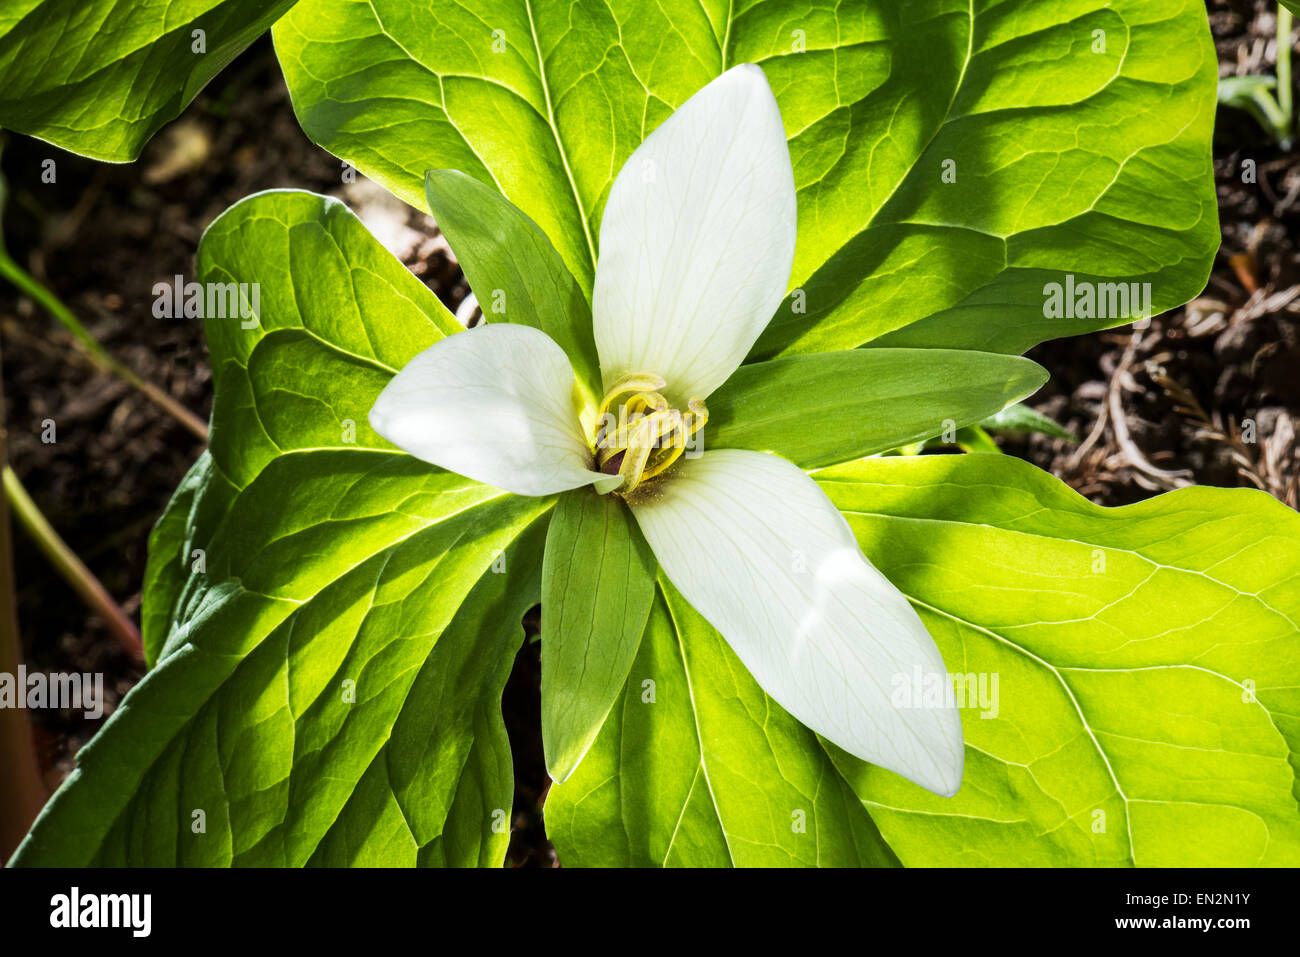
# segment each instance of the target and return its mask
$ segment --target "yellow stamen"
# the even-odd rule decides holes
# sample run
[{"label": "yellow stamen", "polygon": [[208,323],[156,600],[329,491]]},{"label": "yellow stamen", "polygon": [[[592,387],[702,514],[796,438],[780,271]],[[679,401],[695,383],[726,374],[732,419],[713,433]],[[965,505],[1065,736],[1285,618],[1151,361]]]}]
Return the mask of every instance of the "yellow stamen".
[{"label": "yellow stamen", "polygon": [[616,381],[607,393],[598,410],[598,421],[602,419],[610,410],[616,398],[630,393],[647,392],[653,392],[663,389],[666,385],[666,381],[661,377],[652,373],[629,373]]},{"label": "yellow stamen", "polygon": [[709,415],[707,407],[701,399],[694,397],[688,401],[688,408],[691,414],[686,420],[690,427],[686,437],[693,435],[707,423]]},{"label": "yellow stamen", "polygon": [[659,457],[654,464],[645,466],[639,480],[643,482],[660,474],[677,461],[684,451],[685,447],[684,442],[675,442],[671,447],[665,450],[665,454]]},{"label": "yellow stamen", "polygon": [[687,448],[689,439],[707,422],[708,412],[703,402],[697,398],[693,398],[688,403],[689,413],[682,417],[682,427],[674,436],[674,441],[671,446],[661,449],[662,454],[655,456],[643,471],[639,480],[643,482],[664,472],[680,458]]},{"label": "yellow stamen", "polygon": [[[659,390],[666,386],[665,379],[652,373],[631,373],[615,382],[601,404],[593,447],[597,468],[613,475],[615,466],[623,481],[616,489],[622,496],[628,494],[640,484],[666,471],[683,455],[691,438],[707,421],[708,411],[701,399],[691,398],[685,414],[671,407]],[[615,421],[614,408],[619,411]]]},{"label": "yellow stamen", "polygon": [[682,414],[674,409],[654,413],[642,419],[633,430],[619,471],[624,480],[621,490],[629,491],[638,485],[650,454],[658,447],[661,440],[679,430],[682,423]]},{"label": "yellow stamen", "polygon": [[642,392],[633,396],[624,404],[629,420],[638,413],[648,413],[668,410],[669,406],[666,399],[659,392]]}]

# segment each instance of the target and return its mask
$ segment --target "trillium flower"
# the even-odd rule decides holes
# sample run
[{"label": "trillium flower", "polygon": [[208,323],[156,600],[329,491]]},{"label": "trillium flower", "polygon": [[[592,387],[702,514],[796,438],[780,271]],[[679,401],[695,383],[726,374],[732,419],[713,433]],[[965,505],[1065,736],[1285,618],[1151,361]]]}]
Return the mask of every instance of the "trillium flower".
[{"label": "trillium flower", "polygon": [[617,176],[604,211],[593,291],[594,334],[606,396],[593,415],[583,404],[570,361],[560,346],[537,328],[492,323],[448,337],[415,357],[381,392],[369,417],[376,432],[412,455],[448,470],[520,495],[546,496],[586,486],[624,499],[664,573],[682,595],[718,630],[764,690],[803,724],[845,750],[947,797],[959,789],[964,761],[960,722],[951,700],[938,707],[902,707],[893,698],[899,683],[946,672],[938,649],[905,597],[865,558],[846,522],[813,479],[785,459],[756,451],[707,448],[707,398],[738,368],[786,294],[796,240],[796,195],[780,109],[760,68],[744,64],[721,75],[688,100],[643,142]]}]

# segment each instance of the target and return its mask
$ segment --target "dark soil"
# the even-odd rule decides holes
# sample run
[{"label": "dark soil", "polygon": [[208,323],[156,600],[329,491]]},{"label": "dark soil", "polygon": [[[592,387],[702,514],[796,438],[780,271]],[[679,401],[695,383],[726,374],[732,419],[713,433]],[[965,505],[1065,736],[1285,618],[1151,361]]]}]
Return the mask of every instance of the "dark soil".
[{"label": "dark soil", "polygon": [[[1221,108],[1214,146],[1224,245],[1205,293],[1191,304],[1132,329],[1046,343],[1028,353],[1053,375],[1032,403],[1084,439],[1078,445],[1040,436],[1000,438],[1005,450],[1050,470],[1098,504],[1122,505],[1186,483],[1261,487],[1294,507],[1300,497],[1300,341],[1300,159],[1274,144],[1250,116]],[[111,353],[205,419],[212,399],[206,349],[197,320],[155,320],[151,287],[159,280],[190,274],[200,233],[223,209],[252,192],[275,187],[305,188],[342,197],[453,310],[468,290],[435,225],[360,178],[346,184],[339,161],[308,142],[296,123],[269,42],[262,40],[237,60],[134,164],[115,166],[85,160],[24,137],[9,136],[1,164],[11,190],[4,226],[6,244],[21,264],[54,290]],[[138,618],[148,531],[202,446],[190,433],[118,380],[95,369],[60,325],[8,287],[0,288],[0,325],[12,464],[43,513],[131,615]],[[110,709],[142,675],[128,655],[19,531],[15,536],[24,655],[30,668],[105,672]],[[525,642],[506,691],[504,709],[515,753],[517,792],[510,865],[555,866],[539,813],[547,785],[539,735],[539,645]],[[1220,1],[1209,4],[1223,74],[1274,72],[1274,4]],[[52,788],[70,771],[75,753],[100,726],[75,713],[36,712],[36,734],[47,782]],[[41,183],[41,163],[51,157],[57,162],[57,183]],[[1241,182],[1245,159],[1257,163],[1258,184]],[[46,419],[56,422],[57,442],[40,439]],[[525,623],[536,634],[535,611]]]}]

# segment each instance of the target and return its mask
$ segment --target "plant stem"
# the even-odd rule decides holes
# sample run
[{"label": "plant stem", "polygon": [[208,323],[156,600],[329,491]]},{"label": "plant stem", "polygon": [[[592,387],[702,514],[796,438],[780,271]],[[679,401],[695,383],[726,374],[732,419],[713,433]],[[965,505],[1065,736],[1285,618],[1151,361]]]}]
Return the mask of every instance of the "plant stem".
[{"label": "plant stem", "polygon": [[139,630],[93,574],[62,539],[48,522],[30,497],[13,470],[7,464],[3,470],[3,486],[13,512],[17,519],[60,574],[77,592],[90,608],[102,617],[121,645],[136,662],[142,664],[144,660],[142,640]]},{"label": "plant stem", "polygon": [[[0,708],[0,771],[4,778],[4,786],[0,788],[0,863],[6,860],[18,845],[48,796],[41,777],[30,725],[24,710],[16,708]],[[7,496],[0,490],[0,673],[11,675],[16,680],[21,658]],[[2,388],[0,384],[0,464],[6,461],[6,437]]]},{"label": "plant stem", "polygon": [[1276,41],[1277,45],[1276,58],[1277,93],[1278,103],[1285,120],[1285,139],[1289,142],[1294,123],[1292,77],[1291,70],[1291,35],[1293,23],[1293,13],[1279,4]]},{"label": "plant stem", "polygon": [[166,393],[111,356],[62,302],[49,290],[17,264],[4,250],[0,248],[0,274],[21,291],[31,297],[70,331],[82,347],[90,360],[101,369],[122,379],[171,416],[202,441],[208,441],[208,429],[204,422]]}]

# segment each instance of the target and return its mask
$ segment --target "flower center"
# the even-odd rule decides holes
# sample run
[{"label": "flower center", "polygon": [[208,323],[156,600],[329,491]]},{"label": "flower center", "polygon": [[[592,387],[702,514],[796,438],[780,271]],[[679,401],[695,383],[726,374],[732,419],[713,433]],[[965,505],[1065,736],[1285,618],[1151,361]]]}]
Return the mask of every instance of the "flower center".
[{"label": "flower center", "polygon": [[614,383],[599,407],[593,451],[598,469],[606,474],[622,476],[623,481],[615,491],[625,496],[642,483],[660,474],[675,462],[692,444],[691,439],[707,422],[708,412],[703,400],[692,397],[685,413],[671,407],[660,391],[667,385],[663,378],[653,373],[630,373]]}]

